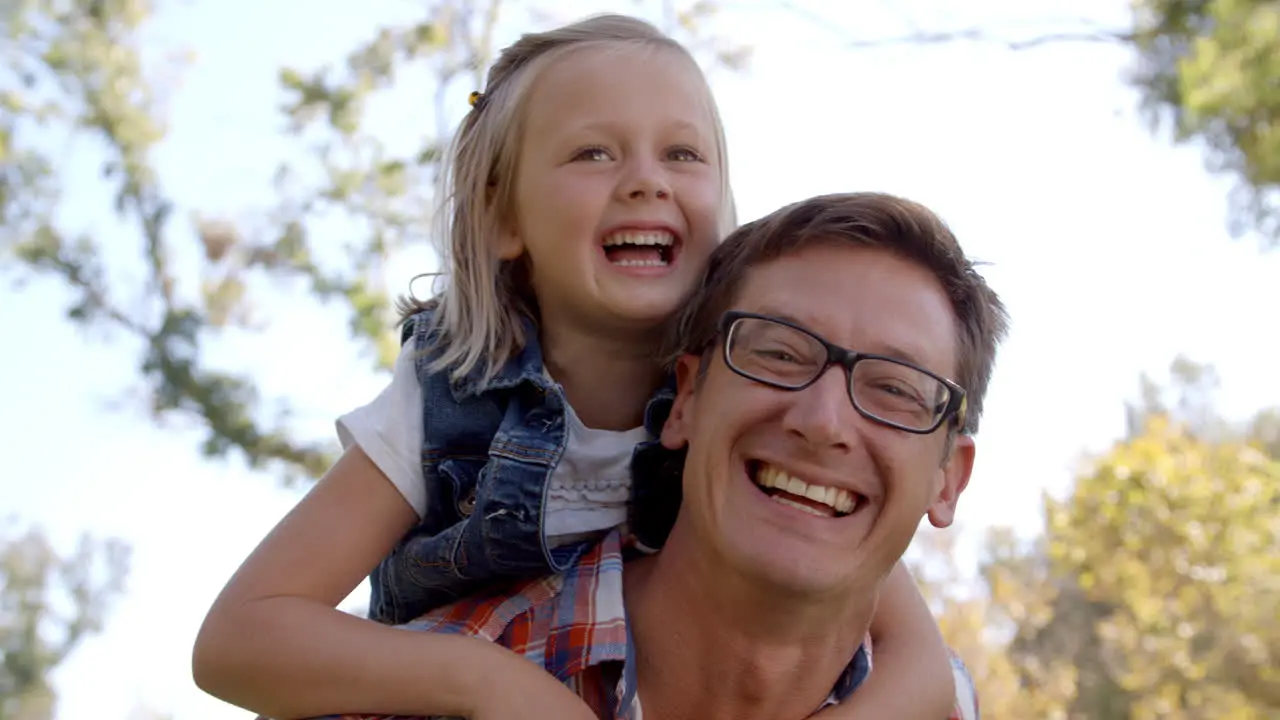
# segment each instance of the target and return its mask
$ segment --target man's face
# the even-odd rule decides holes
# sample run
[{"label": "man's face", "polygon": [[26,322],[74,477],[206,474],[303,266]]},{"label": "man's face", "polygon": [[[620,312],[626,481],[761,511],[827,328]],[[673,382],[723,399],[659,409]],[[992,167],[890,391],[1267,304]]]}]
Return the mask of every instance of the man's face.
[{"label": "man's face", "polygon": [[[683,357],[678,365],[679,394],[662,438],[667,447],[688,446],[679,524],[688,524],[700,546],[715,554],[714,562],[769,583],[780,591],[807,594],[840,593],[878,583],[903,554],[924,514],[941,528],[951,523],[957,497],[967,482],[973,459],[972,438],[961,436],[948,447],[946,423],[930,434],[913,434],[866,418],[851,403],[850,376],[836,364],[805,389],[789,392],[744,377],[727,366],[722,343],[711,350],[705,379],[697,383],[699,357]],[[948,379],[958,370],[955,317],[942,286],[927,269],[884,250],[821,243],[752,269],[732,309],[786,320],[837,346],[899,359]],[[876,370],[863,386],[899,395],[886,371]],[[769,359],[794,362],[790,352],[769,350]]]}]

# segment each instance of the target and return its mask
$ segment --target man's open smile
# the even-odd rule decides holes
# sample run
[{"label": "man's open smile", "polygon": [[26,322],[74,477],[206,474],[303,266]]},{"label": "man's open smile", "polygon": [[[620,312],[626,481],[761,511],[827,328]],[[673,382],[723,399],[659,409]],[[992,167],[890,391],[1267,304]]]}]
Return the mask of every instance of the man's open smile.
[{"label": "man's open smile", "polygon": [[747,473],[752,482],[774,501],[820,517],[846,517],[864,505],[866,500],[864,496],[846,489],[806,482],[766,462],[751,459],[746,463]]}]

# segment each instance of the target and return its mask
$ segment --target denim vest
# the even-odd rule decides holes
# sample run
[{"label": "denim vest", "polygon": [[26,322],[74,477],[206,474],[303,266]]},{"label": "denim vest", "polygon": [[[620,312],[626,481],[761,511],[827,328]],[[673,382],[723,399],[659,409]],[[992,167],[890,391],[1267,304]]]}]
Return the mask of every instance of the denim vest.
[{"label": "denim vest", "polygon": [[[535,325],[530,320],[525,326],[526,345],[487,382],[476,370],[456,382],[447,373],[429,369],[437,343],[427,314],[420,313],[406,320],[401,343],[417,352],[416,367],[423,399],[422,479],[426,489],[426,513],[371,574],[370,618],[399,625],[454,601],[500,585],[562,572],[590,545],[584,542],[550,549],[546,544],[544,519],[549,478],[564,452],[567,436],[564,393],[545,373]],[[637,537],[646,546],[657,548],[669,529],[668,494],[633,491],[631,523],[655,529]],[[646,408],[645,425],[656,438],[669,411],[674,387],[662,387]],[[639,457],[667,458],[670,454],[654,441],[640,444],[633,455],[633,474]],[[643,467],[660,469],[661,460],[648,460]]]}]

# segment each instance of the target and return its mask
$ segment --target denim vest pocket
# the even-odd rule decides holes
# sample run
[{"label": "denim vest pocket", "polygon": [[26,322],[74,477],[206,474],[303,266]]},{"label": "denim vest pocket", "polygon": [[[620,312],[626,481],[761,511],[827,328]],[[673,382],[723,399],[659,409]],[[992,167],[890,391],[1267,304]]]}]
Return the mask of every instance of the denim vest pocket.
[{"label": "denim vest pocket", "polygon": [[459,581],[468,579],[468,563],[464,552],[460,550],[467,524],[461,521],[432,536],[420,536],[412,539],[405,545],[408,562],[404,566],[413,585],[422,590],[430,591],[433,596],[442,592],[456,597]]},{"label": "denim vest pocket", "polygon": [[452,457],[441,460],[436,468],[437,476],[448,483],[443,487],[448,504],[447,509],[443,509],[439,516],[447,524],[452,524],[470,517],[474,511],[480,476],[487,465],[487,457]]}]

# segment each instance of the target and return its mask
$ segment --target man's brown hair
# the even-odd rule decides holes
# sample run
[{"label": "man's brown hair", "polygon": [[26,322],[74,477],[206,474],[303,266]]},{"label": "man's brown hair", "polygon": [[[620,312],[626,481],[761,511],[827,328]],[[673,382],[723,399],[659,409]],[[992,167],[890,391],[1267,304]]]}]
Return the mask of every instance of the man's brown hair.
[{"label": "man's brown hair", "polygon": [[744,280],[752,268],[818,243],[846,243],[891,251],[930,270],[947,292],[956,320],[958,343],[958,377],[952,379],[965,389],[968,407],[961,433],[976,433],[992,371],[997,347],[1007,332],[1008,318],[1002,302],[965,255],[951,230],[937,215],[921,204],[880,192],[820,195],[788,206],[737,229],[714,252],[702,283],[676,320],[670,345],[672,358],[686,353],[701,354],[717,342],[720,317],[736,302]]}]

